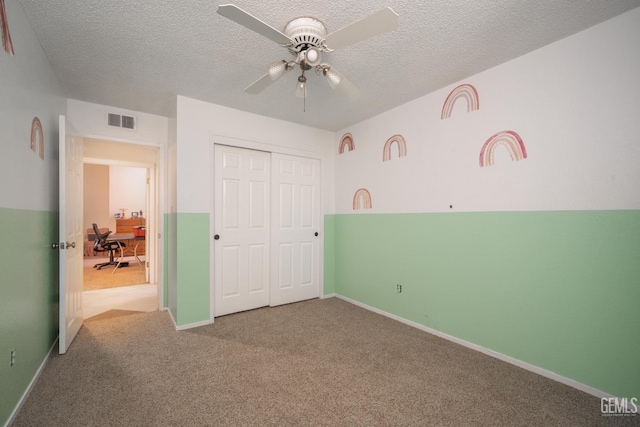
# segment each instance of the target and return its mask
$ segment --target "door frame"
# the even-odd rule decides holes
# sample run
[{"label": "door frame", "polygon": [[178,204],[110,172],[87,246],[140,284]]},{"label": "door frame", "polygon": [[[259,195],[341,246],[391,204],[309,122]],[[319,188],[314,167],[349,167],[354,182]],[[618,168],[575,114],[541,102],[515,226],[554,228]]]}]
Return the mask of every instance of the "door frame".
[{"label": "door frame", "polygon": [[217,134],[212,131],[210,134],[210,160],[209,164],[210,196],[209,216],[210,218],[210,234],[209,238],[210,252],[210,322],[214,323],[215,311],[214,303],[215,297],[215,259],[214,255],[215,246],[213,237],[215,233],[215,145],[223,145],[232,147],[248,149],[272,153],[284,154],[315,159],[319,160],[320,164],[320,203],[319,207],[320,211],[319,230],[321,238],[319,244],[319,298],[323,298],[324,292],[324,194],[323,177],[324,153],[317,152],[264,142],[233,137]]}]

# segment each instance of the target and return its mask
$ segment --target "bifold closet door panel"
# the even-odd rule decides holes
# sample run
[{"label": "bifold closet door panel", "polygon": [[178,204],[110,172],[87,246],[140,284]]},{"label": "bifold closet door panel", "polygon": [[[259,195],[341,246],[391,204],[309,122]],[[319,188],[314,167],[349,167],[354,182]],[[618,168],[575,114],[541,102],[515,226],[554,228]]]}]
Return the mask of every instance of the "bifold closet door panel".
[{"label": "bifold closet door panel", "polygon": [[214,195],[215,199],[214,218],[214,315],[219,316],[269,305],[270,297],[269,277],[270,245],[270,153],[227,146],[215,145],[214,162]]},{"label": "bifold closet door panel", "polygon": [[272,153],[271,198],[271,306],[279,305],[319,297],[319,288],[320,174],[320,160]]}]

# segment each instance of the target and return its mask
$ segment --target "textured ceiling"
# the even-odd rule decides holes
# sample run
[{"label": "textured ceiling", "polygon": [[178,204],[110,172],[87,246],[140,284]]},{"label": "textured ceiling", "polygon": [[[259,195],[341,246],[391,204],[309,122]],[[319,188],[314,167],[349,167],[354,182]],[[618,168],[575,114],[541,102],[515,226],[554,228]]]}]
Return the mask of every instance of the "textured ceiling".
[{"label": "textured ceiling", "polygon": [[[382,7],[391,6],[399,16],[398,30],[325,55],[325,59],[361,90],[361,96],[354,101],[331,89],[324,80],[312,73],[309,78],[306,113],[300,99],[294,96],[297,73],[290,72],[258,95],[246,95],[243,89],[264,74],[269,63],[289,57],[286,49],[217,14],[216,7],[229,1],[195,0],[177,2],[166,0],[84,0],[19,0],[69,98],[167,116],[177,94],[259,114],[330,130],[338,130],[553,42],[639,6],[640,0],[449,0],[431,1],[387,0],[329,1],[274,0],[268,1],[233,0],[234,4],[280,30],[294,17],[313,16],[324,22],[330,33]],[[20,54],[19,44],[15,43],[16,56]]]}]

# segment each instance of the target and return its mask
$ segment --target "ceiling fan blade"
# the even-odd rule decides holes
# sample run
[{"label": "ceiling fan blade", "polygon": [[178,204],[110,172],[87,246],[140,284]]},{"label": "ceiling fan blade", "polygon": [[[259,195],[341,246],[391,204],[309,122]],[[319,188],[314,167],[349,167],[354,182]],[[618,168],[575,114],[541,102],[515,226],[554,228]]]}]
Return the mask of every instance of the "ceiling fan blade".
[{"label": "ceiling fan blade", "polygon": [[326,36],[324,40],[326,47],[333,50],[338,49],[355,44],[359,42],[377,35],[392,31],[396,29],[398,25],[398,16],[391,8],[387,7],[363,18],[332,33]]},{"label": "ceiling fan blade", "polygon": [[269,74],[267,73],[246,88],[245,87],[245,92],[249,94],[257,94],[265,89],[275,81],[271,79]]},{"label": "ceiling fan blade", "polygon": [[343,78],[342,82],[337,88],[340,92],[344,94],[350,101],[354,101],[360,97],[361,93],[357,86],[355,86],[352,82],[345,78]]},{"label": "ceiling fan blade", "polygon": [[293,43],[291,39],[281,32],[236,6],[231,4],[226,5],[220,5],[217,10],[217,13],[277,43],[283,45]]},{"label": "ceiling fan blade", "polygon": [[356,100],[361,94],[360,90],[341,73],[334,68],[335,67],[331,67],[326,70],[326,73],[323,73],[325,78],[330,86],[345,95],[346,95],[349,100],[352,101]]}]

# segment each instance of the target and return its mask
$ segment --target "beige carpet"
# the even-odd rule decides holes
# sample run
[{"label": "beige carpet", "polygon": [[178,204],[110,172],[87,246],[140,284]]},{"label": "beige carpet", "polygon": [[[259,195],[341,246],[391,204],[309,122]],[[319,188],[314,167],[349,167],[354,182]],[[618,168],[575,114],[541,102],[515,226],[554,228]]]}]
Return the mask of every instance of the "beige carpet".
[{"label": "beige carpet", "polygon": [[66,355],[59,356],[56,349],[12,426],[313,426],[317,425],[374,426],[544,426],[637,425],[638,419],[601,417],[598,398],[365,310],[333,297],[219,317],[212,325],[176,332],[168,312],[152,312],[111,318],[85,323]]},{"label": "beige carpet", "polygon": [[93,268],[93,265],[103,260],[96,258],[95,262],[90,263],[83,268],[83,290],[88,291],[125,286],[136,285],[146,283],[144,269],[134,261],[130,263],[128,267],[119,268],[112,274],[114,266],[107,266],[100,270]]}]

